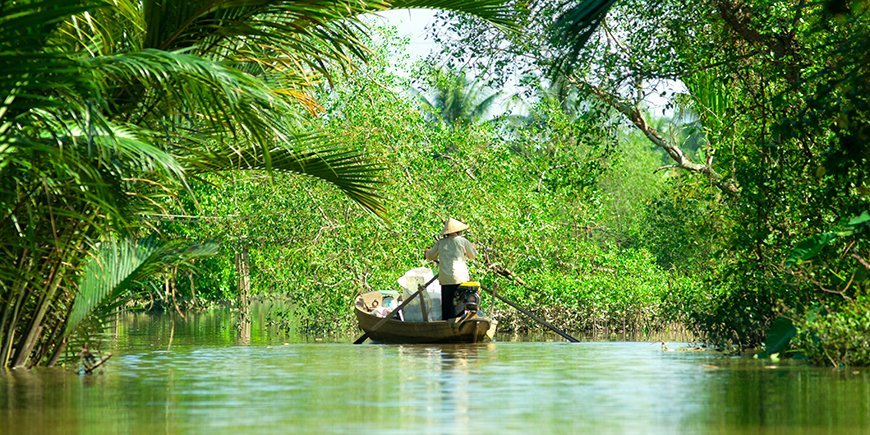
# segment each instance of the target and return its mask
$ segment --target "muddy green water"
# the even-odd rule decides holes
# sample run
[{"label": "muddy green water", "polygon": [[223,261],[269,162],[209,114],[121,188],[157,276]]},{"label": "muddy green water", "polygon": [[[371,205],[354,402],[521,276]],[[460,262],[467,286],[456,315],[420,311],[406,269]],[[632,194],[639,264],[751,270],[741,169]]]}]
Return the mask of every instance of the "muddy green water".
[{"label": "muddy green water", "polygon": [[351,337],[342,342],[306,342],[285,339],[255,325],[251,345],[237,345],[232,324],[221,316],[203,316],[175,321],[175,329],[166,319],[140,316],[129,316],[119,323],[111,345],[114,355],[101,375],[79,376],[71,369],[45,369],[0,373],[0,434],[128,434],[365,433],[500,434],[504,433],[749,434],[870,434],[870,369],[842,370],[812,368],[790,362],[782,364],[696,352],[663,351],[660,343],[628,342],[500,342],[478,345],[350,345]]}]

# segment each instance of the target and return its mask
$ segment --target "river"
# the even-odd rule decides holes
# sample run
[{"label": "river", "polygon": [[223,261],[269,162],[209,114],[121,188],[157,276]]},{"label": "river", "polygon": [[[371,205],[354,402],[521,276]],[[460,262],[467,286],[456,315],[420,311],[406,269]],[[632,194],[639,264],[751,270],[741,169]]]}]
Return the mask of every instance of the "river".
[{"label": "river", "polygon": [[289,340],[256,324],[251,345],[238,345],[226,316],[192,316],[186,320],[140,315],[123,317],[109,346],[114,354],[100,374],[79,376],[71,367],[0,372],[0,429],[3,434],[126,434],[366,433],[489,434],[493,433],[760,434],[870,434],[870,369],[839,370],[808,367],[792,360],[778,363],[710,353],[675,350],[685,343],[670,342],[666,351],[659,342],[584,342],[573,344],[560,341],[505,341],[475,345],[351,345],[352,338],[320,341]]}]

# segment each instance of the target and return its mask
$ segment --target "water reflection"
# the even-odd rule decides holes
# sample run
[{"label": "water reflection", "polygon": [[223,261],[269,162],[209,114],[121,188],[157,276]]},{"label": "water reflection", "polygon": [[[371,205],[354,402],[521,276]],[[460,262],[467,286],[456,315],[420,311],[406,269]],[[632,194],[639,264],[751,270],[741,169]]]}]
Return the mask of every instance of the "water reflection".
[{"label": "water reflection", "polygon": [[789,362],[773,365],[760,361],[741,359],[710,361],[721,369],[707,369],[702,381],[706,389],[705,400],[701,409],[686,418],[687,426],[695,428],[723,427],[746,433],[759,433],[773,427],[788,428],[790,433],[843,433],[870,434],[870,376],[861,371],[824,369],[810,369],[799,363]]},{"label": "water reflection", "polygon": [[111,348],[131,351],[135,350],[161,348],[170,350],[174,346],[200,345],[223,346],[254,344],[282,344],[289,341],[306,341],[301,337],[288,337],[278,331],[268,320],[276,308],[284,310],[284,304],[280,301],[268,303],[251,303],[246,312],[229,307],[212,309],[204,312],[192,313],[182,318],[173,312],[165,313],[123,313],[112,329],[113,342],[108,344]]},{"label": "water reflection", "polygon": [[421,415],[420,426],[440,428],[448,433],[463,433],[470,429],[475,418],[472,411],[475,392],[474,380],[481,372],[481,368],[489,361],[494,361],[496,345],[492,343],[485,344],[449,345],[403,345],[397,347],[399,367],[399,394],[403,405],[400,410],[401,415]]},{"label": "water reflection", "polygon": [[64,369],[0,372],[0,434],[53,433],[208,433],[212,434],[279,433],[654,433],[866,433],[870,423],[870,376],[860,369],[857,374],[785,363],[768,369],[762,361],[688,352],[663,352],[659,343],[561,342],[501,342],[471,345],[388,345],[336,343],[287,343],[264,340],[255,318],[250,346],[238,346],[234,324],[207,317],[176,322],[172,347],[166,345],[172,332],[165,322],[150,324],[138,316],[120,324],[118,337],[130,341],[118,344],[103,376],[78,376]]}]

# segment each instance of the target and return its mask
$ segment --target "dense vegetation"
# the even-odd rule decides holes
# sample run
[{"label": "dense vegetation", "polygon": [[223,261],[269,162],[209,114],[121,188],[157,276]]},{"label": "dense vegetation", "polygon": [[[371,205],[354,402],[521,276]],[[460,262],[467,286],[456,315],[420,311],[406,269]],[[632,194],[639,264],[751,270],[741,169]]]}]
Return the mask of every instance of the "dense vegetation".
[{"label": "dense vegetation", "polygon": [[[390,8],[429,6],[470,13],[502,25],[508,22],[501,1],[464,2],[447,0],[419,1],[230,1],[23,0],[0,2],[0,197],[2,261],[0,265],[0,367],[55,363],[77,331],[135,295],[130,292],[158,273],[184,272],[196,259],[214,251],[214,244],[170,240],[155,231],[157,218],[182,212],[179,195],[210,175],[243,170],[285,172],[307,175],[324,180],[373,213],[383,214],[385,208],[377,192],[380,168],[357,147],[348,149],[325,136],[307,114],[319,109],[309,90],[332,74],[364,61],[369,52],[359,40],[367,33],[359,15]],[[174,280],[166,279],[167,294],[174,300]]]},{"label": "dense vegetation", "polygon": [[[572,331],[646,333],[682,326],[717,347],[743,349],[766,347],[764,355],[791,349],[822,365],[870,365],[870,319],[867,176],[867,10],[862,2],[590,1],[567,5],[559,1],[517,2],[510,30],[502,2],[428,2],[434,6],[471,12],[490,21],[445,14],[445,28],[462,37],[424,65],[401,65],[404,47],[387,31],[376,32],[355,17],[361,12],[424,2],[294,4],[289,2],[237,2],[209,11],[137,3],[12,2],[0,16],[1,53],[0,137],[3,227],[1,363],[12,366],[54,363],[70,338],[82,337],[118,305],[139,300],[178,310],[206,301],[247,304],[251,296],[288,298],[292,311],[273,313],[272,322],[317,334],[352,330],[350,300],[362,290],[390,288],[405,270],[425,264],[421,255],[448,216],[471,224],[471,238],[485,255],[471,265],[473,277]],[[513,113],[486,116],[504,83],[518,79]],[[534,326],[499,306],[493,306],[506,330],[526,331]]]},{"label": "dense vegetation", "polygon": [[[774,328],[798,336],[798,348],[815,362],[831,364],[867,364],[868,313],[866,309],[868,274],[868,161],[867,75],[868,10],[864,2],[740,1],[647,1],[589,2],[604,10],[613,3],[600,31],[589,33],[569,19],[549,23],[562,7],[561,2],[538,2],[528,14],[527,28],[541,37],[513,38],[508,48],[502,38],[471,20],[456,21],[451,30],[468,38],[464,43],[451,45],[447,59],[476,59],[499,66],[494,82],[537,69],[610,107],[613,113],[668,155],[667,169],[674,177],[670,199],[656,198],[643,209],[649,219],[630,240],[633,245],[648,249],[673,278],[687,278],[697,290],[677,293],[688,326],[711,343],[749,348],[761,345],[774,319],[782,316],[798,328]],[[654,99],[665,100],[678,115],[673,122],[656,125],[655,118],[645,111]],[[567,35],[589,35],[586,43],[561,43]],[[675,83],[685,84],[686,91],[673,92]]]},{"label": "dense vegetation", "polygon": [[[597,226],[598,216],[618,214],[622,211],[605,212],[606,191],[603,175],[625,172],[626,161],[616,153],[617,131],[593,120],[572,119],[559,108],[543,103],[521,128],[498,122],[447,124],[428,117],[406,90],[413,84],[387,71],[396,54],[384,49],[366,68],[354,74],[365,78],[342,77],[325,98],[325,130],[350,143],[365,143],[366,155],[385,162],[387,183],[382,191],[389,204],[385,222],[378,221],[324,186],[281,177],[252,177],[216,180],[195,190],[204,215],[228,217],[173,225],[193,234],[208,234],[233,246],[243,242],[251,248],[252,290],[262,295],[283,295],[295,302],[295,315],[305,332],[336,332],[353,326],[347,303],[362,290],[396,288],[396,279],[408,269],[426,264],[421,257],[447,216],[458,216],[472,225],[470,236],[484,255],[470,266],[476,279],[542,311],[550,310],[562,325],[580,331],[632,331],[667,325],[658,307],[668,290],[664,276],[647,250],[619,247],[617,242],[603,239]],[[218,257],[209,261],[210,277],[225,276],[223,283],[209,285],[231,294],[236,282],[231,263]],[[654,163],[659,157],[635,138],[625,147]],[[538,291],[531,291],[496,276],[504,269],[515,273]],[[509,311],[501,313],[505,328],[529,328],[523,321]],[[561,140],[570,137],[569,147]]]}]

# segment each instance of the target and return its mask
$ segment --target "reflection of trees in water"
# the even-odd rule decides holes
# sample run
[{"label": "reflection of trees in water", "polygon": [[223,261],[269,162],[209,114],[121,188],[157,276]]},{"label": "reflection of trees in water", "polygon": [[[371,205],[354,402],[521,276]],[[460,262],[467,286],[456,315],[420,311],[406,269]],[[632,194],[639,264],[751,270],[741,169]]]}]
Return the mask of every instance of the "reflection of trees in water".
[{"label": "reflection of trees in water", "polygon": [[264,301],[250,300],[246,308],[233,306],[217,307],[198,312],[188,312],[183,319],[174,312],[124,313],[119,315],[110,332],[110,337],[116,340],[111,348],[169,348],[179,345],[191,345],[282,344],[289,341],[294,342],[302,341],[294,329],[281,327],[273,319],[276,313],[287,313],[288,309],[284,301]]},{"label": "reflection of trees in water", "polygon": [[399,360],[400,370],[399,387],[402,404],[400,415],[414,415],[418,416],[421,427],[437,427],[446,432],[453,433],[461,433],[471,427],[476,416],[472,414],[474,398],[486,392],[474,390],[474,376],[488,360],[494,359],[495,343],[479,344],[409,345],[399,346]]},{"label": "reflection of trees in water", "polygon": [[772,366],[758,360],[738,360],[729,363],[722,360],[717,360],[720,369],[705,376],[703,402],[697,414],[685,416],[687,421],[708,423],[713,422],[723,426],[752,431],[788,426],[798,428],[797,433],[866,433],[870,423],[867,407],[870,402],[870,382],[866,382],[867,376],[844,371],[838,373],[825,369],[809,368],[799,363]]}]

